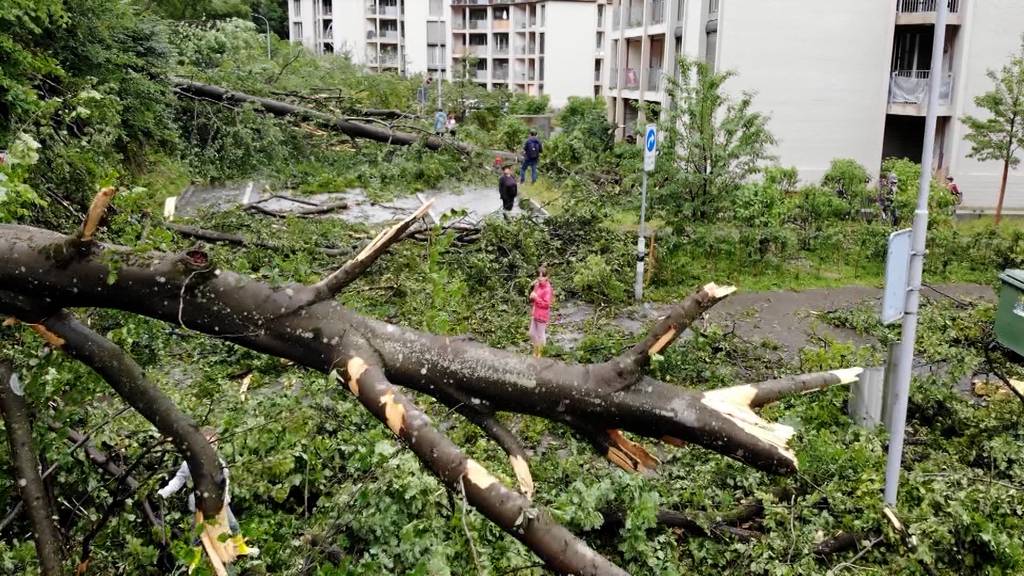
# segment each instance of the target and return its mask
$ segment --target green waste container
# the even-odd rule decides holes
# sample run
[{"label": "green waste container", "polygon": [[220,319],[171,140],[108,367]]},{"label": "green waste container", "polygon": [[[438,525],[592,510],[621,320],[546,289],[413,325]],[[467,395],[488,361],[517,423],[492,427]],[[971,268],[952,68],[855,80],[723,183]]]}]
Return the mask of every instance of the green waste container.
[{"label": "green waste container", "polygon": [[1024,270],[1007,269],[999,277],[1002,283],[995,323],[995,330],[997,341],[1004,346],[1020,355],[1024,356]]}]

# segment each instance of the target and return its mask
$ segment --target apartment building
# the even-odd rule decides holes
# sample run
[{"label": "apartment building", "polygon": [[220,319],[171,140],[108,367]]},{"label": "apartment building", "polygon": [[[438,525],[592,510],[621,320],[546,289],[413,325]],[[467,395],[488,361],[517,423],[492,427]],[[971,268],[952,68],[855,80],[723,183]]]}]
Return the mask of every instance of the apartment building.
[{"label": "apartment building", "polygon": [[[678,55],[704,59],[718,69],[738,73],[725,86],[734,93],[755,92],[754,107],[771,116],[769,127],[779,140],[777,153],[782,164],[796,166],[805,180],[819,180],[835,157],[852,157],[877,174],[883,157],[921,158],[937,2],[942,0],[771,0],[613,0],[610,54],[615,65],[606,83],[610,119],[617,125],[619,138],[632,134],[643,121],[637,104],[647,102],[656,115],[667,104],[664,78]],[[965,207],[993,207],[1002,167],[998,162],[979,162],[966,156],[971,151],[960,116],[987,114],[974,105],[974,98],[992,88],[985,71],[1000,68],[1019,47],[1024,26],[1024,3],[1019,0],[946,0],[950,10],[943,61],[934,171],[955,176],[965,195]],[[1010,174],[1006,207],[1024,209],[1024,170]]]},{"label": "apartment building", "polygon": [[375,71],[393,71],[404,74],[428,73],[435,76],[444,76],[450,68],[450,54],[448,47],[449,31],[448,24],[450,9],[446,0],[289,0],[289,31],[291,41],[301,43],[318,54],[347,53],[355,61]]},{"label": "apartment building", "polygon": [[[603,91],[603,66],[605,35],[600,26],[608,0],[289,0],[290,37],[318,53],[347,53],[356,62],[376,71],[394,71],[405,74],[427,73],[432,76],[453,79],[455,74],[468,74],[471,79],[490,89],[501,88],[535,95],[548,94],[554,107],[564,105],[570,95],[589,96]],[[548,34],[553,25],[558,28],[558,34]]]}]

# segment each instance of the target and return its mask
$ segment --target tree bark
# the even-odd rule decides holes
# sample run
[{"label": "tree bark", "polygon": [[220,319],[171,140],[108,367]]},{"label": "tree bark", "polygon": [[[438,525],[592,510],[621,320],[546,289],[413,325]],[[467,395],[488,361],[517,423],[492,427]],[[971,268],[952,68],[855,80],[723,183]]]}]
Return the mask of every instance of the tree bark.
[{"label": "tree bark", "polygon": [[16,389],[12,384],[13,373],[7,365],[0,363],[0,408],[3,414],[12,461],[15,471],[14,476],[32,527],[41,575],[46,576],[59,576],[61,572],[61,557],[60,542],[48,503],[32,438],[32,432],[28,409],[22,391]]},{"label": "tree bark", "polygon": [[[333,296],[370,264],[358,258],[316,285],[272,286],[220,268],[204,251],[194,249],[182,254],[138,253],[122,247],[96,245],[67,262],[51,258],[52,246],[62,246],[67,238],[49,230],[0,224],[0,312],[19,313],[27,298],[53,308],[23,321],[46,321],[63,307],[105,307],[143,314],[327,373],[336,371],[345,382],[356,381],[362,404],[391,427],[449,488],[465,485],[467,500],[490,519],[525,543],[553,567],[567,573],[619,573],[609,562],[592,559],[593,552],[539,512],[535,517],[526,499],[503,486],[488,472],[467,459],[398,392],[393,383],[443,400],[450,391],[495,410],[535,415],[598,432],[621,429],[654,439],[669,438],[695,443],[769,473],[787,474],[797,470],[796,456],[788,446],[792,428],[764,421],[751,410],[761,402],[848,379],[839,377],[797,378],[788,383],[746,385],[705,392],[688,390],[644,376],[642,370],[651,355],[663,349],[697,317],[729,293],[711,283],[681,302],[636,348],[606,362],[584,365],[528,357],[486,346],[468,339],[430,334],[360,316],[343,307]],[[384,233],[365,252],[363,260],[377,259],[381,252],[371,247],[389,243],[395,235]],[[562,559],[552,557],[551,543],[563,542]]]},{"label": "tree bark", "polygon": [[1005,193],[1008,177],[1009,163],[1009,159],[1005,159],[1003,167],[999,194],[994,221],[996,225],[1000,224]]},{"label": "tree bark", "polygon": [[[410,145],[421,142],[430,150],[438,150],[446,145],[445,141],[435,136],[421,136],[360,123],[332,116],[309,108],[297,106],[280,101],[237,92],[218,86],[205,84],[175,77],[172,81],[178,93],[207,99],[219,102],[237,102],[254,104],[271,114],[279,116],[287,116],[292,115],[316,121],[349,136],[368,139],[394,145]],[[466,144],[456,143],[451,145],[462,153],[472,153],[473,149]]]}]

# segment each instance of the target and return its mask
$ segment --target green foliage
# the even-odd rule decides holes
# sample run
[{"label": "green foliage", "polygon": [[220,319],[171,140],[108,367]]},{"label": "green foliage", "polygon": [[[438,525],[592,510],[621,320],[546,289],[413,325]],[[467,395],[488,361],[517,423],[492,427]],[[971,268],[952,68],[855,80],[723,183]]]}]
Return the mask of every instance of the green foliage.
[{"label": "green foliage", "polygon": [[860,210],[871,205],[872,197],[872,191],[869,187],[871,178],[866,168],[853,159],[834,159],[831,163],[829,169],[822,179],[821,186],[826,189],[845,199],[851,217],[857,216]]},{"label": "green foliage", "polygon": [[499,120],[496,132],[496,139],[501,149],[508,150],[518,150],[529,135],[529,127],[519,119],[512,116],[504,116]]},{"label": "green foliage", "polygon": [[620,303],[626,300],[626,287],[618,275],[601,256],[595,254],[589,256],[584,260],[576,265],[572,278],[573,288],[576,293],[586,301],[600,303]]},{"label": "green foliage", "polygon": [[768,117],[752,110],[753,94],[745,93],[735,100],[724,92],[723,85],[734,75],[730,72],[716,73],[706,63],[683,58],[678,63],[680,72],[677,78],[669,78],[670,108],[661,127],[665,138],[661,149],[678,152],[660,155],[659,161],[660,179],[670,183],[659,199],[674,214],[697,220],[711,220],[727,209],[729,194],[752,176],[760,172],[763,163],[771,158],[770,149],[776,142],[767,127]]},{"label": "green foliage", "polygon": [[[898,178],[898,185],[895,204],[900,223],[907,224],[912,223],[913,213],[916,208],[921,172],[920,164],[903,158],[888,158],[883,162],[882,171],[886,174],[895,174]],[[954,199],[939,182],[933,178],[930,183],[929,202],[929,230],[949,225],[952,219],[951,210],[954,203]]]},{"label": "green foliage", "polygon": [[998,73],[990,70],[987,75],[994,85],[992,90],[975,97],[975,104],[980,108],[988,111],[991,116],[985,119],[968,115],[961,119],[969,131],[964,138],[973,145],[969,156],[983,161],[998,160],[1013,168],[1019,165],[1021,159],[1016,155],[1024,144],[1024,41],[1021,48]]}]

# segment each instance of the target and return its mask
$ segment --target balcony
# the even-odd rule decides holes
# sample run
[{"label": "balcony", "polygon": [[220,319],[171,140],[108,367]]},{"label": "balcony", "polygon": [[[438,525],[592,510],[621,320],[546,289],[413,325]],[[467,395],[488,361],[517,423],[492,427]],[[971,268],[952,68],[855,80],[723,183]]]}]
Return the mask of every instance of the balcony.
[{"label": "balcony", "polygon": [[451,25],[453,31],[458,30],[466,30],[466,21],[462,19],[453,19]]},{"label": "balcony", "polygon": [[398,5],[384,5],[378,7],[378,15],[393,18],[397,17],[399,14]]},{"label": "balcony", "polygon": [[664,22],[665,18],[665,0],[653,0],[650,5],[650,17],[649,22],[652,24],[660,24]]},{"label": "balcony", "polygon": [[630,5],[627,27],[638,27],[643,25],[644,8],[642,3]]},{"label": "balcony", "polygon": [[[889,100],[889,113],[905,115],[922,116],[926,115],[929,90],[930,70],[897,70],[892,73],[890,81]],[[939,114],[945,116],[951,114],[951,108],[954,76],[950,73],[944,75],[940,83],[939,101],[940,107]]]},{"label": "balcony", "polygon": [[501,57],[506,57],[510,54],[509,46],[506,44],[502,45],[496,45],[493,49],[492,56]]},{"label": "balcony", "polygon": [[487,44],[483,45],[471,45],[463,47],[462,54],[465,55],[470,55],[480,57],[485,57],[487,54]]},{"label": "balcony", "polygon": [[474,71],[473,78],[474,80],[479,81],[486,82],[488,79],[488,70],[485,69],[481,70],[479,69]]},{"label": "balcony", "polygon": [[509,72],[507,68],[498,68],[494,70],[493,77],[493,81],[507,81],[509,77]]},{"label": "balcony", "polygon": [[624,88],[629,89],[635,90],[639,88],[640,83],[639,74],[639,70],[632,68],[626,68],[625,73]]},{"label": "balcony", "polygon": [[394,67],[398,66],[399,59],[396,53],[381,53],[378,64],[383,67],[386,66],[390,67]]},{"label": "balcony", "polygon": [[[903,25],[934,24],[937,16],[938,0],[896,0],[897,6],[897,25]],[[957,25],[962,23],[960,11],[961,0],[946,0],[949,11],[948,23]]]},{"label": "balcony", "polygon": [[379,41],[383,42],[396,43],[399,41],[399,34],[398,30],[383,30],[379,32],[378,37]]},{"label": "balcony", "polygon": [[610,88],[617,88],[618,84],[618,80],[619,72],[615,67],[610,70],[609,80],[608,84]]},{"label": "balcony", "polygon": [[499,19],[495,19],[492,24],[492,29],[495,31],[507,31],[511,29],[511,25],[510,21],[506,19],[503,20]]},{"label": "balcony", "polygon": [[647,68],[646,89],[648,91],[657,92],[661,90],[662,80],[662,69],[660,68]]},{"label": "balcony", "polygon": [[487,20],[481,19],[476,20],[472,19],[468,22],[470,30],[487,30]]}]

